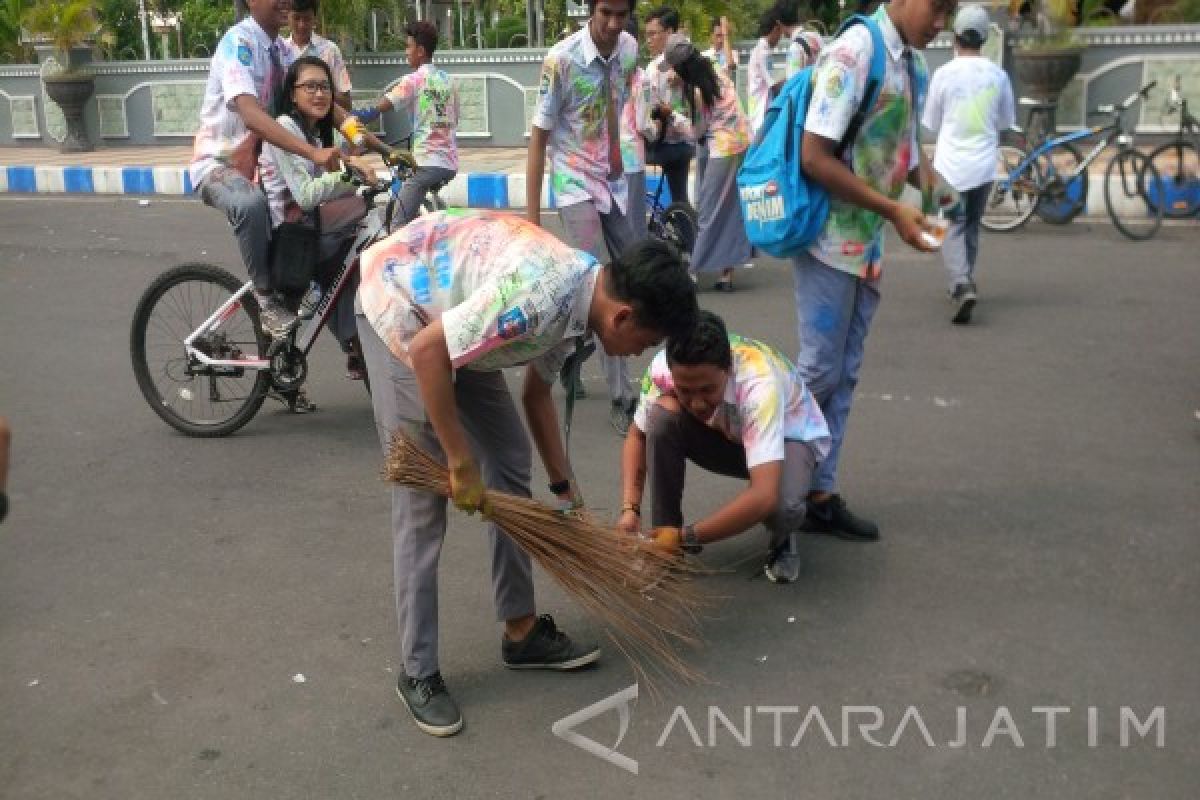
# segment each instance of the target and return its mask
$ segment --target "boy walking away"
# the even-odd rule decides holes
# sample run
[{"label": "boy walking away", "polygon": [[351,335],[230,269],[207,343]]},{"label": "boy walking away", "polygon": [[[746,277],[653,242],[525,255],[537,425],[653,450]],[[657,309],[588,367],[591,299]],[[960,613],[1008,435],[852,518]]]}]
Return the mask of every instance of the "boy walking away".
[{"label": "boy walking away", "polygon": [[[647,476],[653,488],[652,522],[656,545],[667,552],[698,553],[704,545],[744,532],[762,522],[771,533],[764,572],[773,583],[791,583],[799,576],[799,529],[805,515],[805,500],[815,462],[828,451],[829,433],[820,409],[787,359],[767,344],[730,333],[719,316],[704,310],[692,331],[670,339],[666,348],[654,358],[644,379],[637,415],[626,440],[622,458],[622,510],[617,529],[635,534],[641,530],[641,505]],[[682,502],[686,464],[688,460],[711,472],[750,481],[745,488],[717,511],[695,523],[683,524]]]},{"label": "boy walking away", "polygon": [[381,113],[397,109],[406,115],[412,138],[412,153],[418,165],[413,177],[404,184],[399,200],[403,224],[410,222],[417,216],[427,193],[444,185],[455,177],[458,166],[456,132],[459,119],[459,101],[457,91],[448,73],[432,64],[439,34],[435,25],[426,21],[408,23],[406,30],[406,58],[412,72],[400,79],[373,108],[354,111],[354,115],[365,123],[374,121]]},{"label": "boy walking away", "polygon": [[[527,159],[527,218],[539,226],[547,147],[551,158],[550,184],[568,243],[603,261],[605,244],[609,253],[617,254],[634,239],[627,216],[628,190],[621,153],[619,117],[631,89],[637,57],[637,42],[624,28],[637,0],[588,0],[589,19],[581,29],[553,46],[544,58],[537,106],[533,117]],[[625,357],[599,349],[611,401],[610,422],[621,436],[627,431],[636,398]]]},{"label": "boy walking away", "polygon": [[285,75],[295,54],[278,33],[287,22],[290,4],[269,0],[246,0],[249,15],[225,32],[212,59],[189,171],[191,182],[204,204],[225,212],[237,238],[242,258],[253,284],[263,330],[274,337],[284,337],[298,319],[275,292],[268,259],[272,222],[265,193],[253,182],[263,140],[287,152],[301,156],[326,171],[338,171],[341,162],[338,148],[315,146],[285,130],[268,111],[281,94]]},{"label": "boy walking away", "polygon": [[292,0],[292,8],[289,19],[290,37],[286,40],[293,50],[293,57],[312,56],[319,58],[328,65],[333,76],[334,101],[342,108],[348,111],[352,108],[352,83],[340,49],[336,43],[314,32],[316,18],[319,13],[319,0]]},{"label": "boy walking away", "polygon": [[809,498],[807,530],[859,541],[878,539],[878,525],[851,513],[836,490],[838,462],[869,328],[880,299],[883,223],[887,219],[905,242],[924,253],[932,250],[921,235],[932,230],[920,209],[898,202],[906,181],[923,186],[930,184],[930,171],[917,139],[921,88],[927,84],[927,67],[919,52],[940,32],[956,0],[894,0],[871,15],[885,49],[886,72],[874,107],[866,110],[857,134],[840,159],[834,152],[846,135],[864,97],[875,45],[872,31],[865,25],[854,25],[821,51],[803,137],[801,166],[806,176],[825,187],[831,194],[830,212],[823,228],[807,251],[793,258],[800,347],[797,363],[802,378],[819,402],[833,437],[830,455],[817,468]]},{"label": "boy walking away", "polygon": [[968,324],[977,301],[975,274],[979,245],[980,222],[990,195],[997,161],[1000,132],[1015,126],[1015,112],[1012,86],[1006,73],[981,55],[981,49],[988,36],[990,19],[983,7],[973,4],[959,10],[954,19],[955,58],[937,71],[930,84],[929,97],[922,120],[925,127],[938,135],[933,166],[941,178],[958,192],[961,198],[959,213],[951,218],[942,248],[942,255],[948,278],[950,299],[954,307],[952,323]]},{"label": "boy walking away", "polygon": [[[468,513],[483,507],[485,489],[530,497],[531,459],[529,440],[502,373],[505,368],[526,365],[521,401],[529,429],[551,483],[549,488],[566,510],[583,504],[566,456],[551,391],[552,382],[579,338],[593,333],[613,355],[632,355],[693,327],[697,310],[693,286],[676,252],[652,239],[632,246],[603,267],[590,254],[568,247],[548,232],[517,216],[495,212],[450,210],[423,216],[363,253],[357,325],[373,386],[372,401],[379,437],[386,453],[393,431],[404,430],[449,467],[452,501]],[[445,737],[462,730],[462,715],[443,681],[438,660],[438,564],[446,527],[446,499],[431,492],[394,485],[392,517],[395,587],[402,659],[397,692],[422,732]],[[489,527],[494,605],[504,629],[500,651],[502,662],[511,669],[571,670],[597,661],[600,648],[571,640],[548,615],[536,616],[531,557],[494,524]]]}]

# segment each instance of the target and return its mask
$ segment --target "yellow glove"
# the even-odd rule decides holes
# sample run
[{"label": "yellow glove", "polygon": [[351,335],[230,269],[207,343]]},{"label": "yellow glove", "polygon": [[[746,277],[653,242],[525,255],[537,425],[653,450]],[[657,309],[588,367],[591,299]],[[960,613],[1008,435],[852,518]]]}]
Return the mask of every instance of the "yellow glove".
[{"label": "yellow glove", "polygon": [[479,510],[487,517],[490,513],[490,509],[486,495],[486,491],[477,462],[473,459],[469,459],[452,468],[449,475],[452,501],[457,508],[468,513],[474,513]]}]

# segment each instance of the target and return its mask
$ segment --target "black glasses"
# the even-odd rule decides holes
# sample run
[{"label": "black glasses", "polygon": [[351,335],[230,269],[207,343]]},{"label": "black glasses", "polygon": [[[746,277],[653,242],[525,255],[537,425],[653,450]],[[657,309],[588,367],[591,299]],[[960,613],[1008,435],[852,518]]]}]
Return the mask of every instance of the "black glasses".
[{"label": "black glasses", "polygon": [[303,90],[307,95],[315,95],[319,93],[330,93],[332,89],[330,82],[319,82],[311,81],[309,82],[299,83],[295,84],[295,88]]}]

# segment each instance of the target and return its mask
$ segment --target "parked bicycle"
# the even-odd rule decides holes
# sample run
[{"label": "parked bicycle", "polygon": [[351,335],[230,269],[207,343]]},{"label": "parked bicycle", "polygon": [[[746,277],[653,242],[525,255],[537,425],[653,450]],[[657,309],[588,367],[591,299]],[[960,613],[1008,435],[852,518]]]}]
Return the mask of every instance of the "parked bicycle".
[{"label": "parked bicycle", "polygon": [[[1042,203],[1074,207],[1076,203],[1069,187],[1078,187],[1079,197],[1086,202],[1089,167],[1110,144],[1115,144],[1116,151],[1105,172],[1104,195],[1106,209],[1115,226],[1125,236],[1134,240],[1149,239],[1161,227],[1163,212],[1161,181],[1150,157],[1134,148],[1131,128],[1125,121],[1125,114],[1133,104],[1146,97],[1156,83],[1152,82],[1130,96],[1118,106],[1105,105],[1097,108],[1095,113],[1111,116],[1109,123],[1045,140],[1030,151],[1020,152],[1014,165],[1012,147],[1000,151],[997,177],[982,220],[983,227],[995,231],[1011,231],[1022,226]],[[1100,139],[1082,160],[1071,143],[1095,137]]]},{"label": "parked bicycle", "polygon": [[1150,160],[1162,181],[1161,190],[1164,196],[1163,214],[1169,218],[1185,218],[1200,215],[1200,121],[1189,112],[1187,100],[1182,93],[1181,76],[1177,75],[1169,92],[1164,110],[1165,115],[1179,114],[1179,126],[1172,140],[1155,149],[1150,156]]},{"label": "parked bicycle", "polygon": [[[391,207],[415,165],[409,154],[389,159],[390,179],[368,184],[354,177],[369,208],[338,271],[323,292],[312,292],[300,309],[301,322],[284,338],[274,340],[262,330],[252,282],[243,281],[217,265],[192,261],[167,270],[147,287],[137,305],[132,322],[130,347],[134,373],[140,390],[151,408],[170,426],[189,436],[218,437],[232,434],[252,419],[270,395],[294,409],[308,375],[307,357],[341,296],[358,269],[361,251],[388,234]],[[373,202],[382,193],[389,193],[388,214],[383,216]]]},{"label": "parked bicycle", "polygon": [[674,245],[684,255],[685,259],[689,258],[696,240],[698,231],[698,222],[695,210],[687,203],[676,201],[663,207],[663,188],[666,182],[660,167],[656,189],[654,191],[646,190],[648,212],[647,231],[650,236]]},{"label": "parked bicycle", "polygon": [[[1001,140],[1010,148],[1000,154],[1008,168],[1005,174],[1021,162],[1021,154],[1033,151],[1057,132],[1057,103],[1022,96],[1017,103],[1028,110],[1024,127],[1017,126]],[[1083,210],[1086,203],[1086,185],[1081,179],[1048,186],[1033,210],[1043,221],[1053,224],[1068,224]],[[1080,153],[1072,144],[1065,143],[1056,151],[1055,156],[1061,163],[1063,167],[1072,168],[1082,160]]]}]

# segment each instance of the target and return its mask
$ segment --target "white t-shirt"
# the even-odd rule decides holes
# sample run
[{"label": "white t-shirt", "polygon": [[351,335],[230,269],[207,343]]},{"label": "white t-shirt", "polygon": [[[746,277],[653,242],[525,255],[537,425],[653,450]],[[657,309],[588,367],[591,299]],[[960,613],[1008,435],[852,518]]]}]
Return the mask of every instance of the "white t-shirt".
[{"label": "white t-shirt", "polygon": [[931,81],[922,122],[925,127],[938,134],[933,167],[956,190],[964,192],[994,180],[999,137],[999,132],[1015,126],[1015,114],[1012,86],[1005,72],[982,56],[958,56],[936,71]]}]

